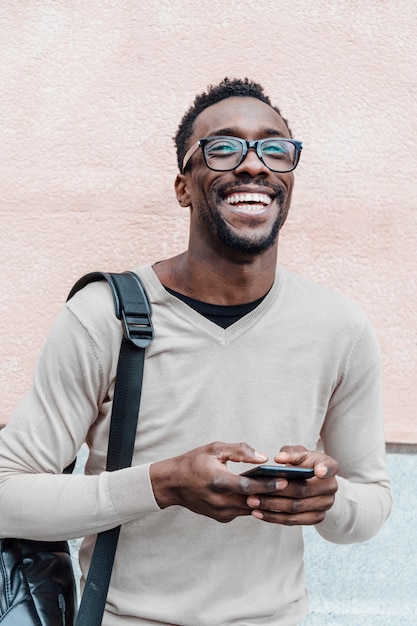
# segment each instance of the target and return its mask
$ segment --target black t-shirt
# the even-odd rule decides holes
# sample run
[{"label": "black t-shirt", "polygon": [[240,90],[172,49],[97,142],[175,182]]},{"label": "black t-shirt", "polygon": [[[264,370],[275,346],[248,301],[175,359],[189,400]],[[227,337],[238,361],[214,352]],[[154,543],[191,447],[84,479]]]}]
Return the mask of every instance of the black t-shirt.
[{"label": "black t-shirt", "polygon": [[164,286],[167,291],[184,302],[189,306],[208,319],[223,328],[226,328],[234,323],[257,307],[261,303],[265,296],[262,297],[252,302],[236,305],[217,305],[211,304],[194,299],[177,292],[165,286]]}]

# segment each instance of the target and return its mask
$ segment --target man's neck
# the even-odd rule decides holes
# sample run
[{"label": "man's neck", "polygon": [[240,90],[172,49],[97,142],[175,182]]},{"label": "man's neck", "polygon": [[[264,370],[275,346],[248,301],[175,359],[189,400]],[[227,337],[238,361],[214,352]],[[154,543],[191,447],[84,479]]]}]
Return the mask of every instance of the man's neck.
[{"label": "man's neck", "polygon": [[252,302],[264,296],[270,289],[275,279],[276,267],[276,251],[272,250],[252,258],[232,261],[224,258],[217,258],[215,263],[201,256],[197,251],[189,250],[177,256],[160,262],[154,265],[154,271],[163,285],[173,290],[191,298],[209,303],[221,305],[234,305]]}]

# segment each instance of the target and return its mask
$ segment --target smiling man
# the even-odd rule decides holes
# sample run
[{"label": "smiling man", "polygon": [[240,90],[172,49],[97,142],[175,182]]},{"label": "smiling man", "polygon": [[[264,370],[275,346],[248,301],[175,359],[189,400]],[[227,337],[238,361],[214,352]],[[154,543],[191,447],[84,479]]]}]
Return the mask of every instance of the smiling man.
[{"label": "smiling man", "polygon": [[[180,124],[176,138],[179,173],[174,184],[178,201],[190,214],[189,247],[183,254],[136,269],[146,287],[152,306],[156,338],[147,350],[140,419],[132,467],[108,474],[104,471],[108,432],[121,332],[106,284],[92,283],[68,302],[55,324],[38,363],[34,385],[17,409],[0,439],[0,535],[27,537],[43,540],[87,536],[80,551],[82,571],[87,573],[95,533],[122,524],[103,626],[214,626],[297,625],[309,611],[304,579],[302,525],[313,525],[324,538],[337,543],[365,541],[375,534],[391,512],[391,493],[385,466],[379,348],[369,321],[359,307],[339,294],[277,266],[278,235],[289,213],[295,170],[301,155],[302,143],[293,138],[287,123],[259,85],[248,80],[225,80],[197,97]],[[314,477],[304,480],[244,475],[249,468],[265,463],[312,469]],[[90,448],[85,476],[58,476],[85,440]],[[15,515],[24,508],[32,515]]]},{"label": "smiling man", "polygon": [[[289,138],[290,132],[285,122],[277,112],[264,102],[254,99],[234,97],[215,104],[201,113],[195,123],[193,137],[209,137],[205,139],[198,139],[187,152],[183,160],[182,169],[183,175],[178,177],[176,188],[180,204],[187,205],[189,200],[186,171],[193,169],[193,181],[202,193],[208,184],[212,184],[211,197],[204,195],[197,212],[203,227],[214,235],[214,241],[218,240],[230,247],[247,254],[255,255],[265,251],[275,243],[279,229],[284,222],[289,209],[293,180],[291,173],[298,163],[301,147],[300,143]],[[200,147],[204,158],[203,169],[200,175],[204,177],[201,181],[197,177],[198,166],[201,162]],[[218,172],[229,172],[229,176],[220,178]],[[228,206],[216,207],[221,201],[226,202]],[[230,172],[235,172],[236,176],[230,176]]]}]

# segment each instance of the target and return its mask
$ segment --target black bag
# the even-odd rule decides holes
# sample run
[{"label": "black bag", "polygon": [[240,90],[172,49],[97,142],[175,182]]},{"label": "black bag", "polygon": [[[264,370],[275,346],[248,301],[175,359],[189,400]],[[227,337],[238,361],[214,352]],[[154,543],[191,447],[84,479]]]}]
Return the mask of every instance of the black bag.
[{"label": "black bag", "polygon": [[64,541],[47,543],[38,541],[11,539],[1,539],[0,573],[0,623],[5,626],[73,626],[76,610],[76,589],[68,543]]},{"label": "black bag", "polygon": [[[69,547],[66,541],[52,542],[12,539],[0,539],[0,626],[74,626],[77,609],[76,589]],[[89,282],[106,279],[112,291],[116,314],[123,327],[123,337],[119,357],[110,429],[106,470],[112,471],[131,465],[140,402],[144,360],[144,350],[153,339],[150,304],[138,276],[132,272],[113,274],[94,272],[82,277],[71,290],[68,299]],[[98,535],[75,626],[97,626],[101,625],[120,528],[120,526]],[[73,471],[74,463],[64,471]]]}]

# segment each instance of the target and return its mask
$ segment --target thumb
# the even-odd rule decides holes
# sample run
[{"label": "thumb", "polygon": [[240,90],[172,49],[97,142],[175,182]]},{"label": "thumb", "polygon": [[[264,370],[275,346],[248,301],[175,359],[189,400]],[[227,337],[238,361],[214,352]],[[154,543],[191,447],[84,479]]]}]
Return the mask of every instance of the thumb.
[{"label": "thumb", "polygon": [[230,444],[220,443],[212,444],[215,448],[213,451],[214,455],[223,463],[229,461],[251,463],[262,463],[268,461],[268,456],[263,453],[259,452],[252,447],[242,441],[241,443]]}]

